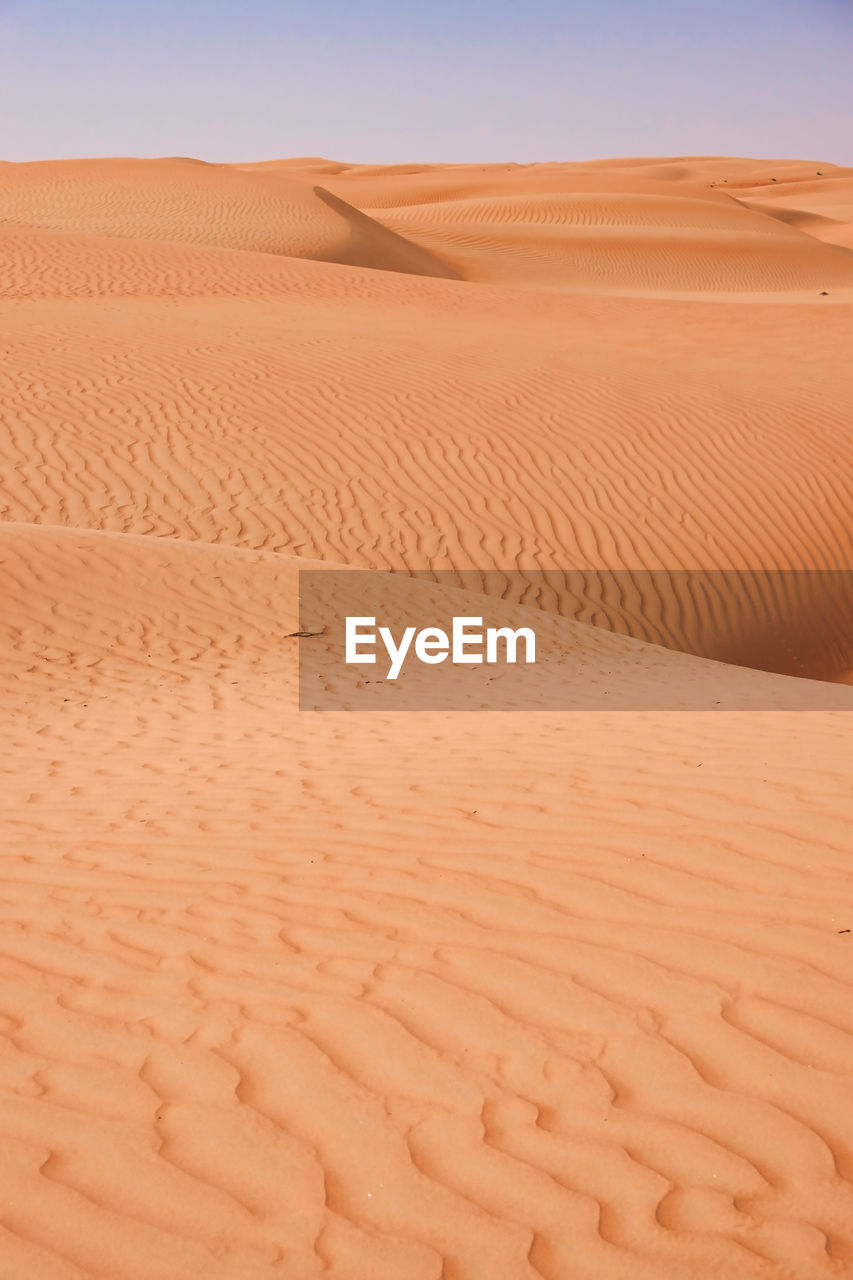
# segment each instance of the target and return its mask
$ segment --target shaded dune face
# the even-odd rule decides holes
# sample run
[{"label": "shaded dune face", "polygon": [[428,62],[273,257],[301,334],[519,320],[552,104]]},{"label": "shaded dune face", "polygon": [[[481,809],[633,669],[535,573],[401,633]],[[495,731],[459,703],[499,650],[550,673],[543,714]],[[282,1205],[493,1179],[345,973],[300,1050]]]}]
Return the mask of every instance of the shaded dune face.
[{"label": "shaded dune face", "polygon": [[463,586],[490,599],[518,603],[617,634],[740,667],[750,667],[805,679],[848,682],[853,670],[853,573],[849,570],[795,569],[680,569],[510,570],[413,572],[416,579]]},{"label": "shaded dune face", "polygon": [[454,269],[444,264],[426,250],[378,224],[371,218],[360,212],[320,186],[312,188],[317,198],[346,222],[348,229],[348,239],[334,249],[334,255],[324,259],[354,266],[369,266],[379,269],[455,279],[460,278]]},{"label": "shaded dune face", "polygon": [[[0,723],[4,752],[0,889],[0,1274],[22,1280],[727,1280],[836,1280],[853,1267],[853,897],[850,872],[851,680],[853,221],[850,172],[819,162],[678,156],[541,165],[356,165],[315,157],[221,166],[178,158],[0,164]],[[543,664],[512,712],[437,711],[299,712],[299,643],[312,645],[321,677],[335,691],[323,627],[303,641],[299,574],[329,570],[329,608],[361,609],[366,569],[382,569],[377,608],[391,627],[461,611],[538,628]],[[594,711],[628,693],[639,711]]]}]

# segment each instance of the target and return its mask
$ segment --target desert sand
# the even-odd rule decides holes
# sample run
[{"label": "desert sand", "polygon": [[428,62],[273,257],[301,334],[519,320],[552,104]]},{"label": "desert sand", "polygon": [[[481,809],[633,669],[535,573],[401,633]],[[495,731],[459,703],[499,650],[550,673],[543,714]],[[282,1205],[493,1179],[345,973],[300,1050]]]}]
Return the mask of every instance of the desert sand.
[{"label": "desert sand", "polygon": [[[315,158],[224,165],[183,158],[0,163],[0,555],[3,770],[0,1001],[0,1274],[19,1280],[801,1280],[853,1275],[853,647],[826,630],[833,602],[793,593],[783,606],[811,656],[798,676],[735,603],[716,620],[742,665],[647,642],[648,603],[639,589],[622,635],[549,614],[551,667],[536,704],[511,711],[311,712],[297,709],[299,568],[461,570],[661,570],[837,570],[852,568],[853,171],[822,162],[684,156],[556,164],[359,166]],[[637,693],[639,711],[589,710],[603,685]],[[389,609],[401,585],[430,599],[455,589],[389,574]],[[576,697],[577,710],[548,711],[555,688]],[[665,688],[685,709],[657,709]]]}]

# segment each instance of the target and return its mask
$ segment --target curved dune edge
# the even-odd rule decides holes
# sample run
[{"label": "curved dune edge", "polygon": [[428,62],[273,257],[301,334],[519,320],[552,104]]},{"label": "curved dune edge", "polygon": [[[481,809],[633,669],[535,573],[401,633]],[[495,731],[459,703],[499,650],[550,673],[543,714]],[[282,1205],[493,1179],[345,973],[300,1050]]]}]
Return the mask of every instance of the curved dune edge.
[{"label": "curved dune edge", "polygon": [[853,197],[853,182],[849,182],[846,190],[800,192],[799,187],[792,196],[783,191],[780,196],[772,199],[765,195],[741,200],[742,204],[810,235],[819,241],[848,249],[853,249],[853,227],[849,214],[849,205]]},{"label": "curved dune edge", "polygon": [[[288,693],[291,711],[296,707],[297,640],[300,632],[299,571],[333,571],[327,602],[314,589],[312,607],[322,615],[325,633],[311,639],[312,665],[325,678],[341,681],[329,628],[366,607],[363,581],[358,570],[350,569],[351,589],[342,584],[339,566],[288,556],[131,535],[8,524],[0,526],[0,588],[7,606],[0,634],[0,679],[71,678],[80,671],[119,672],[131,680],[152,664],[158,673],[185,679],[193,672],[220,679],[233,666],[275,678]],[[601,709],[603,696],[618,705],[629,698],[648,710],[674,703],[682,710],[829,708],[847,705],[844,694],[823,684],[729,665],[666,649],[510,601],[494,601],[475,591],[395,574],[371,579],[371,605],[397,636],[414,620],[426,626],[436,619],[488,612],[488,625],[535,630],[539,671],[503,709],[547,710],[550,706]],[[482,667],[460,700],[460,710],[488,706],[491,672]],[[436,672],[410,664],[407,685],[422,686],[427,707]]]},{"label": "curved dune edge", "polygon": [[[0,524],[0,586],[7,608],[0,634],[0,665],[7,678],[97,667],[144,668],[147,663],[183,674],[239,663],[278,677],[294,688],[300,623],[299,572],[306,569],[334,574],[326,602],[312,587],[313,607],[321,612],[325,629],[365,610],[366,597],[397,636],[410,624],[427,625],[434,619],[488,613],[488,625],[535,629],[542,677],[523,686],[516,709],[600,708],[603,691],[618,704],[630,695],[648,709],[669,705],[680,681],[678,704],[683,710],[774,709],[799,705],[813,710],[844,705],[844,696],[815,682],[705,659],[695,651],[678,652],[679,643],[697,640],[695,634],[670,633],[666,650],[603,626],[606,605],[595,604],[596,626],[491,595],[504,575],[484,579],[480,590],[393,574],[371,578],[369,598],[355,568],[349,592],[338,575],[348,567],[302,558],[177,540],[34,525]],[[728,644],[736,651],[757,644],[737,598],[733,599]],[[312,662],[321,673],[335,675],[335,649],[326,633],[312,639]],[[803,611],[802,628],[814,627],[819,611],[813,599],[790,598],[788,626],[796,626],[798,608]],[[472,672],[478,687],[463,696],[462,709],[488,705],[490,671]],[[437,673],[411,665],[409,675],[425,688],[425,704]],[[763,589],[761,582],[746,574],[736,586],[750,597]],[[653,613],[652,601],[636,606],[637,625]],[[623,606],[610,623],[630,626],[631,614]],[[678,611],[686,617],[687,596],[677,597]],[[708,592],[708,579],[697,577],[700,592]],[[843,654],[844,670],[853,665],[853,654]],[[720,597],[710,603],[716,612],[727,603]],[[737,623],[749,627],[745,636],[737,635]],[[588,575],[587,589],[600,575]],[[829,599],[825,613],[838,604]]]},{"label": "curved dune edge", "polygon": [[808,234],[810,226],[780,219],[771,204],[748,203],[726,197],[717,202],[692,194],[581,191],[561,194],[481,197],[383,209],[376,214],[385,224],[417,242],[440,250],[469,280],[522,281],[552,288],[641,288],[662,291],[750,292],[842,288],[853,286],[853,256],[841,245],[826,245]]},{"label": "curved dune edge", "polygon": [[[347,570],[334,602],[360,604],[362,569],[731,571],[748,594],[764,570],[838,570],[851,566],[850,379],[849,172],[816,162],[680,156],[532,166],[354,165],[316,157],[229,166],[178,158],[0,167],[0,732],[4,736],[0,902],[0,1273],[26,1280],[705,1280],[835,1280],[853,1268],[851,740],[846,688],[717,663],[536,612],[547,663],[537,703],[510,712],[297,711],[298,570]],[[807,631],[816,665],[840,679],[825,599],[806,590],[776,599]],[[391,574],[389,621],[427,601],[479,610],[484,597]],[[654,635],[661,613],[629,574],[618,621]],[[644,697],[641,711],[549,711],[557,688],[588,709],[609,689]],[[737,593],[708,612],[727,635],[744,637]],[[669,641],[685,647],[691,619],[669,611]],[[761,626],[741,654],[767,657]],[[507,621],[535,615],[491,599]]]}]

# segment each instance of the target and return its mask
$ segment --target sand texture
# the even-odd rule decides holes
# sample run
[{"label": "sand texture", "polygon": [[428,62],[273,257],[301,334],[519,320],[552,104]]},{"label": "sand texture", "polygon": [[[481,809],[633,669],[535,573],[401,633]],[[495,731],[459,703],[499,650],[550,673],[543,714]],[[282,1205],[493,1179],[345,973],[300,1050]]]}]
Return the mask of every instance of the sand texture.
[{"label": "sand texture", "polygon": [[[225,166],[179,157],[0,164],[0,723],[3,739],[0,965],[0,1277],[19,1280],[810,1280],[853,1276],[853,637],[831,573],[853,568],[853,171],[819,162],[692,157],[569,164],[358,166],[313,157]],[[298,574],[304,568],[356,571],[620,571],[628,584],[618,635],[569,609],[489,596],[508,621],[541,617],[547,665],[527,702],[513,710],[300,712],[297,702]],[[660,634],[647,572],[727,571],[737,588],[707,607],[715,638],[681,614]],[[388,617],[479,599],[475,589],[388,574]],[[785,636],[742,604],[773,571]],[[638,711],[599,711],[601,690],[635,694]]]}]

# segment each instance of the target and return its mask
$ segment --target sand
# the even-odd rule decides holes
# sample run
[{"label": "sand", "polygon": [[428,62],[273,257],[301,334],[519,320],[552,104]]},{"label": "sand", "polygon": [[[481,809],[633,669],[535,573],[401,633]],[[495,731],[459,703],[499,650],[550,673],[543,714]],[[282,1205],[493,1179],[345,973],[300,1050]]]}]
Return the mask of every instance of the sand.
[{"label": "sand", "polygon": [[[535,698],[514,711],[299,712],[297,698],[299,568],[587,570],[742,571],[851,569],[853,274],[853,171],[816,162],[692,157],[538,165],[366,167],[312,158],[227,166],[183,158],[0,164],[0,682],[4,751],[0,979],[0,1273],[22,1280],[705,1280],[812,1280],[853,1275],[853,881],[851,874],[853,649],[827,630],[831,601],[790,592],[785,615],[810,644],[810,680],[783,673],[769,637],[732,605],[718,622],[746,665],[732,665],[646,642],[650,602],[638,587],[622,636],[549,614],[552,665]],[[636,692],[642,711],[587,710],[603,686]],[[390,576],[426,602],[454,589]],[[548,711],[557,688],[578,710]],[[663,690],[686,709],[660,711]]]}]

